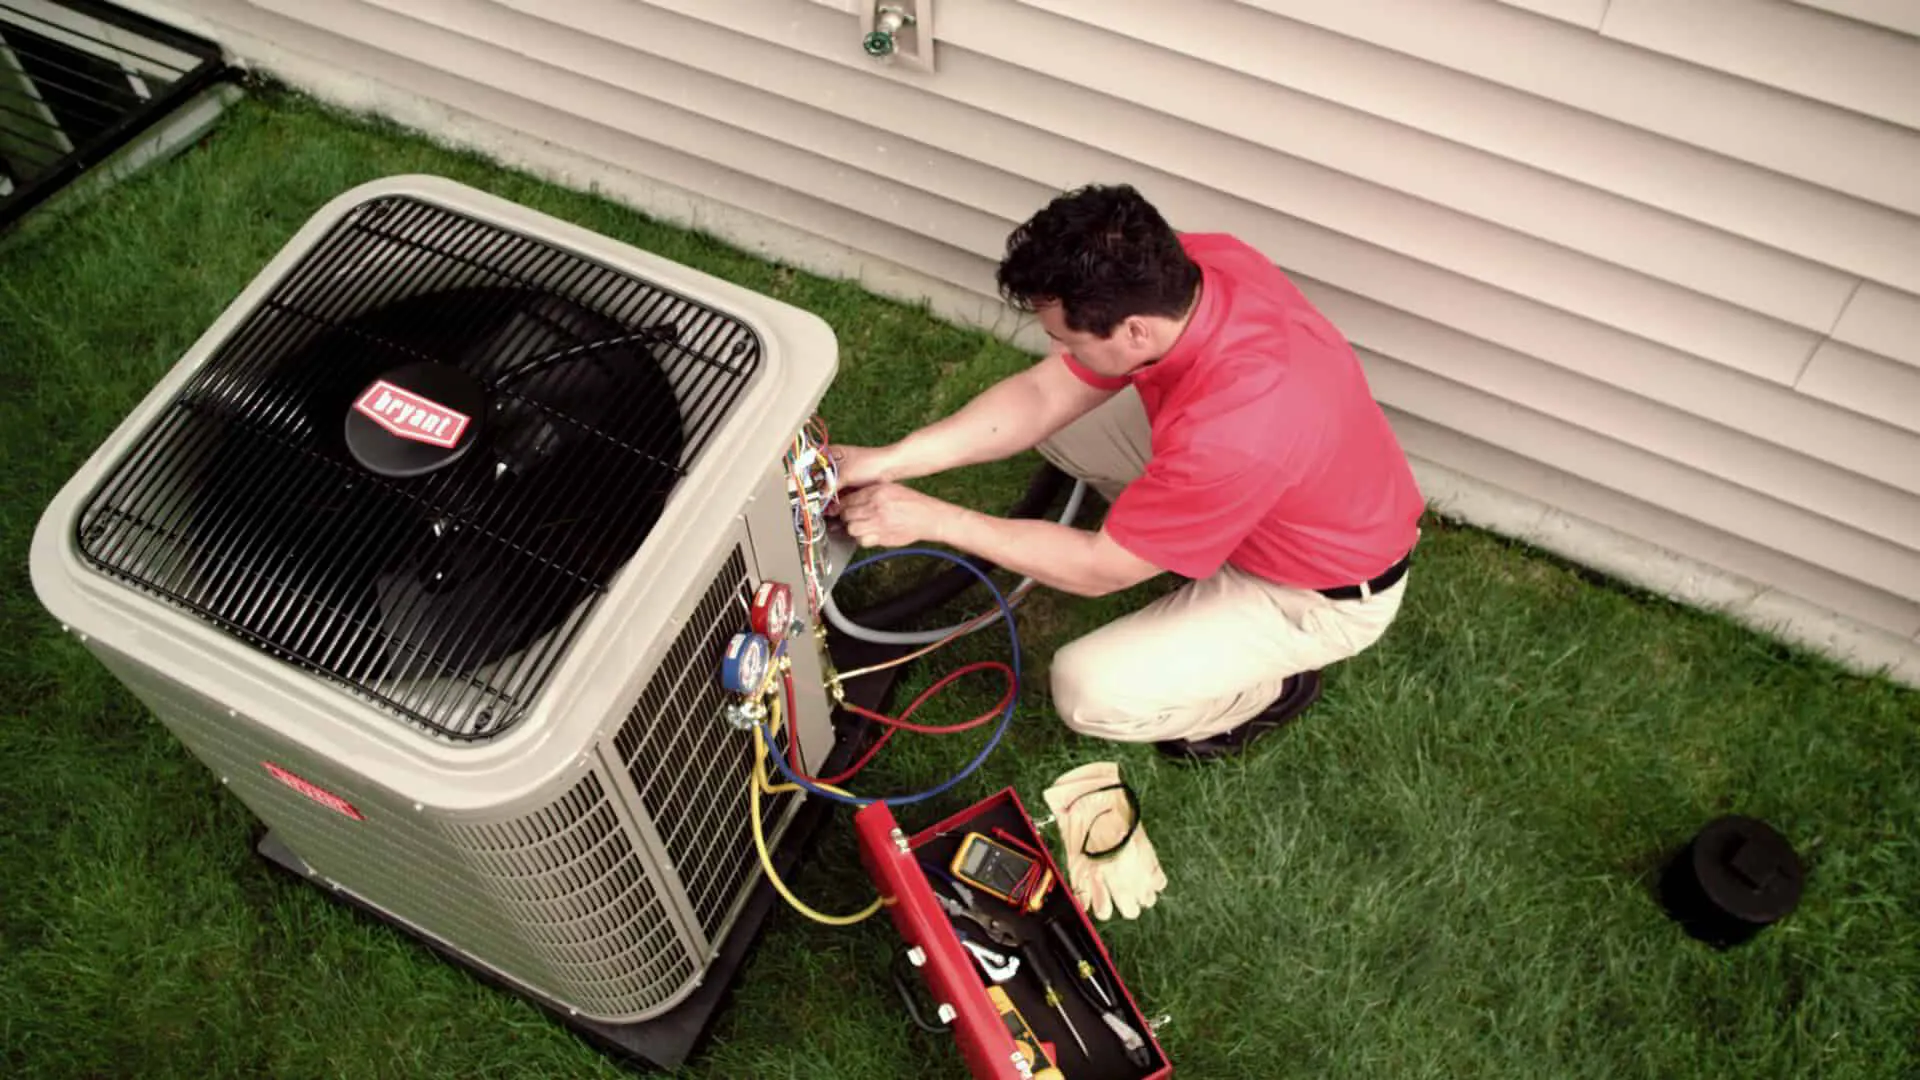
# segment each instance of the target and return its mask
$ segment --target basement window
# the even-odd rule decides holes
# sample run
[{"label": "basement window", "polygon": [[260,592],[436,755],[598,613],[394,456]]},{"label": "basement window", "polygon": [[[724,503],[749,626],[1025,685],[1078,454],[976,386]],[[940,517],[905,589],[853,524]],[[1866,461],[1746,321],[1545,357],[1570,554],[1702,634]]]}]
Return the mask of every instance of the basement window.
[{"label": "basement window", "polygon": [[93,0],[0,0],[0,229],[4,227],[144,133],[175,109],[221,77],[227,71],[215,44],[115,6]]}]

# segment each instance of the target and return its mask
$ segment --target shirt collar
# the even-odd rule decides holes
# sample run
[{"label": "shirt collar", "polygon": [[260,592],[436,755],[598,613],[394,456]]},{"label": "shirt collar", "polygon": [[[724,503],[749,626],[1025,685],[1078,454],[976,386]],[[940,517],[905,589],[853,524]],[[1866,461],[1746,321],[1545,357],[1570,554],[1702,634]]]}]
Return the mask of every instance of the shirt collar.
[{"label": "shirt collar", "polygon": [[1219,284],[1213,270],[1203,265],[1200,297],[1183,331],[1170,350],[1158,361],[1129,373],[1134,381],[1155,381],[1175,379],[1191,367],[1212,337],[1222,304]]}]

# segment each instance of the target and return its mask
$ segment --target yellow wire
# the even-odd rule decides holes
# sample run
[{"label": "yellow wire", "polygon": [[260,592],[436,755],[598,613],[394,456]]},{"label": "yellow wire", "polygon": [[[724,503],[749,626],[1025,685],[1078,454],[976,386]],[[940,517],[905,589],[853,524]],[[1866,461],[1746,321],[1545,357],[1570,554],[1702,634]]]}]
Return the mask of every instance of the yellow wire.
[{"label": "yellow wire", "polygon": [[[884,904],[884,898],[877,897],[867,908],[850,915],[827,915],[812,909],[791,892],[776,871],[763,830],[760,797],[763,791],[772,794],[801,789],[792,784],[773,786],[768,783],[766,773],[766,759],[769,749],[761,729],[756,725],[754,729],[755,759],[749,785],[751,831],[763,869],[774,888],[799,914],[815,922],[832,926],[845,926],[857,924],[879,912]],[[781,726],[782,713],[780,696],[776,694],[772,699],[769,730],[777,734]],[[847,795],[840,789],[821,783],[820,788],[837,794]]]}]

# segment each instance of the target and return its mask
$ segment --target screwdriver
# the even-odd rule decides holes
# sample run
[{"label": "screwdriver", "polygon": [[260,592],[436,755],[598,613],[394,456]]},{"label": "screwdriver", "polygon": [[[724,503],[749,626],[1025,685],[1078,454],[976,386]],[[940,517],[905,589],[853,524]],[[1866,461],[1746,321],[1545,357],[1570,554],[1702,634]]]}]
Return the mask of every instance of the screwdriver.
[{"label": "screwdriver", "polygon": [[1082,1037],[1064,1007],[1062,996],[1045,972],[1045,965],[1035,961],[1030,966],[1041,985],[1045,1000],[1061,1017],[1066,1027],[1078,1045],[1083,1057],[1090,1057],[1090,1053]]},{"label": "screwdriver", "polygon": [[1091,994],[1090,1003],[1108,1009],[1117,1008],[1117,1000],[1105,985],[1098,970],[1089,961],[1069,932],[1056,920],[1049,920],[1046,925],[1063,950],[1062,963],[1071,968]]},{"label": "screwdriver", "polygon": [[1143,1038],[1120,1016],[1117,997],[1106,984],[1102,972],[1091,964],[1069,931],[1058,922],[1050,920],[1046,925],[1066,955],[1062,957],[1062,963],[1074,969],[1078,976],[1083,995],[1100,1012],[1101,1018],[1119,1039],[1129,1060],[1138,1066],[1145,1067],[1151,1064],[1153,1058]]}]

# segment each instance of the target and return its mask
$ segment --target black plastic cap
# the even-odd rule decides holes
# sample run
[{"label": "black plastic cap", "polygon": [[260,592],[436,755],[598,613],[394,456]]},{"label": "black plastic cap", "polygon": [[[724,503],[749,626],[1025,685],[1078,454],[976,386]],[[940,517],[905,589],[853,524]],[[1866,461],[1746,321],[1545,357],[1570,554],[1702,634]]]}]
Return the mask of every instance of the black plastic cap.
[{"label": "black plastic cap", "polygon": [[1790,913],[1798,905],[1804,886],[1804,866],[1788,840],[1764,821],[1731,814],[1708,823],[1668,864],[1661,879],[1661,899],[1669,914],[1683,925],[1692,936],[1722,947],[1743,942]]},{"label": "black plastic cap", "polygon": [[1748,817],[1732,816],[1716,820],[1703,829],[1693,842],[1693,870],[1709,900],[1735,918],[1758,924],[1767,924],[1787,915],[1797,905],[1803,887],[1803,868],[1795,851],[1782,835],[1765,823]]}]

